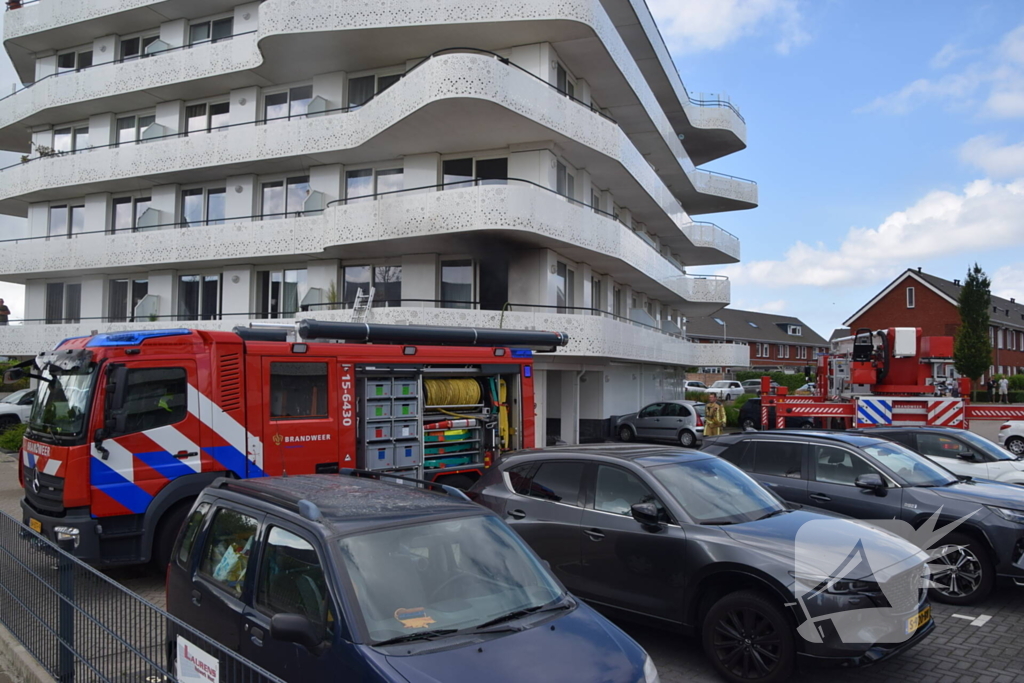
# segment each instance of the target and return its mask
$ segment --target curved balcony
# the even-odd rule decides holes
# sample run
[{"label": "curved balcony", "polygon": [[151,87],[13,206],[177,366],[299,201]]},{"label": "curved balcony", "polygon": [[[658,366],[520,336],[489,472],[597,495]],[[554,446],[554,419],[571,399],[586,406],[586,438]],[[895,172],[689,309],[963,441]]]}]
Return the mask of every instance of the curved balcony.
[{"label": "curved balcony", "polygon": [[[0,115],[0,145],[25,150],[24,126],[59,123],[53,108],[74,105],[75,119],[103,111],[131,111],[129,103],[142,96],[145,102],[201,97],[244,85],[291,81],[338,69],[351,71],[422,58],[424,49],[441,49],[455,42],[494,49],[544,40],[551,42],[570,68],[587,76],[592,96],[605,105],[657,173],[688,204],[695,198],[693,214],[750,208],[756,204],[756,186],[750,185],[744,195],[754,201],[737,201],[732,195],[696,197],[694,174],[699,175],[660,104],[599,0],[562,0],[555,9],[546,0],[515,0],[504,3],[480,3],[476,0],[449,0],[443,3],[420,0],[398,0],[372,8],[346,0],[321,0],[315,3],[286,0],[267,0],[260,7],[257,39],[237,39],[192,50],[179,50],[129,64],[102,64],[82,72],[49,79],[9,97]],[[425,27],[444,24],[445,31],[426,31]],[[40,95],[28,94],[47,83]],[[16,132],[9,129],[16,121],[21,124]],[[88,5],[102,0],[83,0]]]},{"label": "curved balcony", "polygon": [[[93,149],[86,152],[42,158],[9,167],[0,172],[0,212],[17,213],[29,203],[123,189],[125,180],[137,179],[149,185],[222,179],[229,165],[236,174],[242,164],[248,173],[279,172],[332,163],[350,163],[371,158],[385,159],[449,148],[476,149],[553,139],[593,174],[616,187],[616,195],[624,205],[635,207],[634,216],[656,232],[664,245],[680,254],[688,265],[736,261],[739,257],[739,241],[719,228],[694,224],[666,185],[623,131],[607,118],[573,102],[533,76],[489,56],[463,53],[440,55],[422,63],[405,78],[357,111],[268,124],[231,126],[228,130],[185,137],[174,136],[138,144]],[[461,123],[456,128],[449,124],[456,117]],[[703,200],[693,191],[693,202]]]},{"label": "curved balcony", "polygon": [[[463,309],[398,307],[373,309],[374,321],[379,323],[445,326],[467,326],[497,328],[557,330],[568,332],[570,343],[550,356],[538,357],[538,365],[544,365],[545,358],[588,357],[679,366],[718,367],[729,366],[746,367],[749,363],[749,349],[743,344],[704,344],[691,342],[646,326],[596,315],[561,314],[554,312],[509,312]],[[31,324],[0,327],[0,345],[8,355],[32,355],[54,347],[64,339],[90,335],[92,331],[109,332],[182,326],[226,331],[247,321],[241,319],[193,322],[108,323],[98,321],[53,325]],[[352,310],[311,312],[307,317],[325,320],[352,321]]]},{"label": "curved balcony", "polygon": [[730,302],[729,280],[719,276],[689,276],[618,221],[531,183],[512,180],[509,185],[488,185],[436,191],[432,188],[415,188],[368,200],[334,205],[316,216],[251,221],[228,221],[224,224],[112,234],[106,233],[81,234],[74,237],[8,241],[0,252],[0,272],[8,279],[20,280],[40,273],[49,275],[103,273],[186,264],[208,267],[307,255],[316,258],[378,258],[400,253],[434,252],[467,247],[478,236],[489,235],[488,243],[550,248],[683,310],[687,316],[708,315]]}]

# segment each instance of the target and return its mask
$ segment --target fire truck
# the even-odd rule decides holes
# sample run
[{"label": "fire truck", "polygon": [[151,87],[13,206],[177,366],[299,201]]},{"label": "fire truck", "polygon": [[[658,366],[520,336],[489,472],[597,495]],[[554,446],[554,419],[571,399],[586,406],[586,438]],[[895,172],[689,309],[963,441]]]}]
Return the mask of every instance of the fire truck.
[{"label": "fire truck", "polygon": [[464,488],[472,484],[502,451],[534,447],[533,353],[552,351],[568,342],[566,334],[540,331],[379,325],[305,320],[282,327],[238,328],[231,332],[182,329],[134,331],[70,339],[7,372],[9,380],[26,375],[38,381],[38,395],[23,443],[19,465],[24,523],[91,563],[99,565],[154,563],[165,566],[175,537],[196,495],[215,478],[332,473],[347,468],[387,471]]},{"label": "fire truck", "polygon": [[787,417],[813,417],[824,427],[842,428],[888,426],[940,426],[967,429],[971,420],[1024,420],[1024,407],[1005,405],[970,405],[970,379],[957,377],[953,367],[953,338],[948,336],[923,336],[920,328],[889,328],[881,330],[860,329],[850,336],[833,340],[829,353],[818,356],[816,392],[814,396],[789,396],[786,387],[778,387],[773,391],[767,377],[762,378],[761,428],[784,428]]}]

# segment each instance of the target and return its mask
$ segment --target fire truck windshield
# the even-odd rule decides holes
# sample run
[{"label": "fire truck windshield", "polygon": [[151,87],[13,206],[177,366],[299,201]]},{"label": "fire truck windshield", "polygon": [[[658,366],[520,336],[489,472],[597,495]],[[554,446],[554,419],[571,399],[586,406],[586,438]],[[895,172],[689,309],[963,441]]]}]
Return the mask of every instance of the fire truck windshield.
[{"label": "fire truck windshield", "polygon": [[90,395],[97,372],[95,364],[89,363],[70,371],[48,365],[43,368],[41,375],[44,379],[40,384],[37,397],[29,419],[29,427],[32,431],[58,437],[70,437],[79,436],[85,428]]}]

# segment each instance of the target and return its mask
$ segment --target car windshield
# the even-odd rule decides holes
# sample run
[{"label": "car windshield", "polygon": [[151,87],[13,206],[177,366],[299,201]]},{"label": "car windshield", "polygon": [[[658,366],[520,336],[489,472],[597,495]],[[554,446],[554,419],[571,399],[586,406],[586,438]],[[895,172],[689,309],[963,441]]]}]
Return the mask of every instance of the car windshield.
[{"label": "car windshield", "polygon": [[706,388],[706,385],[704,383],[697,381],[691,381],[687,383],[687,385],[693,387],[697,387]]},{"label": "car windshield", "polygon": [[0,399],[0,403],[12,403],[17,404],[25,395],[31,391],[30,389],[24,389],[15,392],[2,399]]},{"label": "car windshield", "polygon": [[520,611],[539,609],[563,598],[563,591],[516,534],[494,516],[474,516],[381,530],[344,538],[338,541],[342,558],[355,591],[356,602],[372,642],[376,644],[416,633],[452,629],[471,629]]},{"label": "car windshield", "polygon": [[717,381],[713,383],[712,388],[731,388],[731,382],[727,381]]},{"label": "car windshield", "polygon": [[62,371],[49,364],[40,375],[45,379],[39,383],[38,394],[29,417],[29,426],[31,430],[55,436],[78,436],[85,430],[89,400],[96,373],[96,365],[90,362],[75,372]]},{"label": "car windshield", "polygon": [[689,516],[699,524],[710,525],[733,524],[757,520],[775,512],[786,509],[754,480],[732,464],[716,457],[693,461],[676,463],[658,467],[651,470],[656,479],[666,488]]},{"label": "car windshield", "polygon": [[876,461],[896,474],[911,486],[943,486],[955,483],[959,481],[953,474],[926,458],[901,445],[894,443],[878,444],[862,446],[862,450],[872,456]]},{"label": "car windshield", "polygon": [[957,436],[965,440],[975,449],[996,460],[1017,460],[1016,456],[996,444],[981,436],[965,430],[958,430]]}]

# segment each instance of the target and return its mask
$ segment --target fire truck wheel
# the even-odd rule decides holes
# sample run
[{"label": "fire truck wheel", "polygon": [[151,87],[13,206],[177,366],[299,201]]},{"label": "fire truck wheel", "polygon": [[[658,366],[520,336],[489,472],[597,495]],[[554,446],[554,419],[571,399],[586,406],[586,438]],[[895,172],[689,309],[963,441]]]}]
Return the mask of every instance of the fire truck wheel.
[{"label": "fire truck wheel", "polygon": [[942,542],[942,548],[946,553],[930,563],[932,587],[928,592],[934,601],[955,605],[966,605],[975,604],[989,595],[995,583],[995,568],[988,550],[982,543],[967,535],[952,532]]},{"label": "fire truck wheel", "polygon": [[619,437],[621,441],[625,442],[629,442],[634,439],[634,435],[632,430],[628,425],[623,425],[619,430]]},{"label": "fire truck wheel", "polygon": [[1019,456],[1024,454],[1024,438],[1018,437],[1012,437],[1007,440],[1005,445],[1008,450],[1012,453]]},{"label": "fire truck wheel", "polygon": [[194,501],[192,498],[179,503],[166,513],[160,522],[154,536],[151,557],[154,567],[161,572],[165,571],[171,559],[171,553],[179,532]]},{"label": "fire truck wheel", "polygon": [[696,442],[696,437],[694,433],[688,430],[683,430],[678,434],[678,439],[681,446],[686,448],[690,448],[694,446]]},{"label": "fire truck wheel", "polygon": [[465,475],[453,475],[449,476],[443,477],[436,482],[444,485],[453,487],[462,490],[468,490],[475,483],[472,477]]}]

